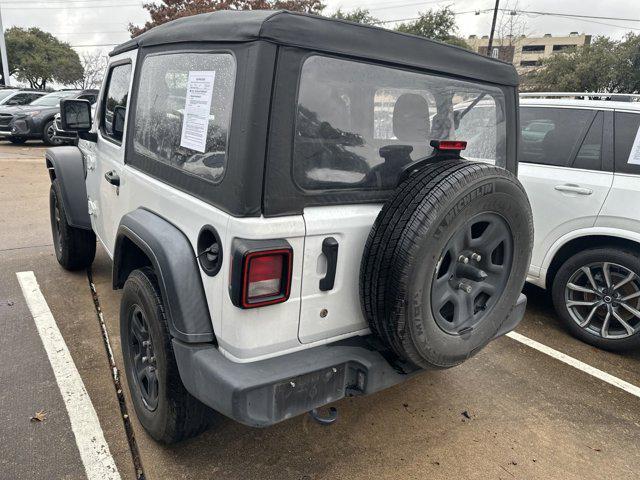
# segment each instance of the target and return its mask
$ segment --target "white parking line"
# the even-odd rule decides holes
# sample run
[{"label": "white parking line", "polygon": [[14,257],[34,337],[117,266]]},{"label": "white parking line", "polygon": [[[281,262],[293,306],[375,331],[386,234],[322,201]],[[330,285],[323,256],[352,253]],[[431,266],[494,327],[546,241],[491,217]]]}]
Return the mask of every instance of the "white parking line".
[{"label": "white parking line", "polygon": [[509,332],[507,336],[521,343],[552,357],[560,361],[592,376],[611,385],[621,389],[639,398],[640,398],[640,387],[634,385],[567,355],[563,353],[520,334],[516,332]]},{"label": "white parking line", "polygon": [[95,410],[73,360],[32,271],[16,273],[18,280],[53,370],[58,386],[65,404],[84,468],[89,480],[120,480],[120,476],[104,436]]}]

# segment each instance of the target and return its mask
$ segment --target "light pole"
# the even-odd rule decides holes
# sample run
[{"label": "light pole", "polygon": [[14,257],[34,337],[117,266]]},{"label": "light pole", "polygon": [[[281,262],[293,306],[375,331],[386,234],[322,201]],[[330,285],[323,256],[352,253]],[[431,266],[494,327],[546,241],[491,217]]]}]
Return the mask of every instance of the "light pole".
[{"label": "light pole", "polygon": [[2,64],[2,68],[3,82],[5,86],[10,86],[10,81],[8,63],[4,31],[2,20],[1,7],[0,8],[0,59]]},{"label": "light pole", "polygon": [[499,0],[496,0],[495,5],[493,16],[492,24],[489,38],[487,50],[487,56],[491,56],[491,51],[493,44],[494,35],[497,16],[499,8]]}]

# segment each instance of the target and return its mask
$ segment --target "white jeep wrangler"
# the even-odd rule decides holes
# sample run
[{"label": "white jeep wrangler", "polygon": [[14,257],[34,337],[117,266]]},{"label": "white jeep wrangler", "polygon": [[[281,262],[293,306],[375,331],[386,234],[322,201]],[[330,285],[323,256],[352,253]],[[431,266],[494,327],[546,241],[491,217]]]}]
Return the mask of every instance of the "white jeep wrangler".
[{"label": "white jeep wrangler", "polygon": [[53,236],[58,262],[68,270],[90,267],[98,239],[113,260],[113,288],[123,290],[120,314],[122,351],[133,404],[142,424],[158,441],[175,442],[204,430],[216,411],[250,426],[266,426],[308,411],[320,421],[331,422],[315,410],[344,396],[369,394],[401,382],[423,369],[452,367],[468,359],[492,340],[516,327],[527,304],[521,291],[530,262],[532,219],[529,202],[515,175],[517,164],[517,76],[513,66],[424,38],[325,18],[282,11],[222,12],[183,18],[154,29],[114,49],[93,120],[88,101],[70,100],[61,103],[63,130],[79,132],[79,146],[49,149],[45,155],[52,181],[50,198]]}]

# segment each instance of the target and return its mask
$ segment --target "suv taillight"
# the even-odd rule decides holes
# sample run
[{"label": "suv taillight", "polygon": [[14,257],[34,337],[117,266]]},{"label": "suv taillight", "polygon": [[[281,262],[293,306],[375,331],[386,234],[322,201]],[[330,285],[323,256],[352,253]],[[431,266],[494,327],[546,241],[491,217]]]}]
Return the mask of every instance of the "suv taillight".
[{"label": "suv taillight", "polygon": [[[236,240],[231,277],[230,292],[233,304],[241,308],[254,308],[283,302],[287,300],[290,294],[293,253],[292,249],[286,241],[267,241],[264,245],[259,241]],[[277,246],[281,248],[268,248]]]}]

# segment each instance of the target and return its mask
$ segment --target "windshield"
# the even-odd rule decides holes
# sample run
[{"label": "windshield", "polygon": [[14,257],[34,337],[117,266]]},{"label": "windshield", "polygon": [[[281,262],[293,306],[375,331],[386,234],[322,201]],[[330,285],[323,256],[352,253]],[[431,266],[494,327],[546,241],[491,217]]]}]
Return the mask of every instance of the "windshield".
[{"label": "windshield", "polygon": [[0,102],[10,96],[17,92],[17,90],[0,90]]},{"label": "windshield", "polygon": [[77,91],[62,91],[60,92],[54,92],[46,95],[32,102],[30,105],[35,106],[45,106],[49,107],[58,105],[61,99],[75,95],[79,92]]},{"label": "windshield", "polygon": [[501,89],[489,85],[440,76],[321,56],[311,56],[304,62],[300,81],[294,147],[294,177],[299,186],[306,190],[333,189],[389,189],[395,187],[399,173],[409,164],[432,154],[431,140],[467,140],[464,158],[483,161],[503,166],[506,162],[506,132],[505,99]]}]

